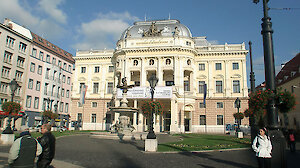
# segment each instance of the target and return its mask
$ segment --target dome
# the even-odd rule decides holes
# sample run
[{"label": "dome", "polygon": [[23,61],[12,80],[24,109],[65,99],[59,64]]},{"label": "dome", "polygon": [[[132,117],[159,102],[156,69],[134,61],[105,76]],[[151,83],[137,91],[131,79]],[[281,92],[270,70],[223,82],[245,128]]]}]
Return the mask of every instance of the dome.
[{"label": "dome", "polygon": [[159,36],[168,37],[172,36],[187,37],[191,38],[192,36],[190,31],[186,26],[182,24],[177,20],[155,20],[153,21],[146,21],[136,22],[122,33],[120,40],[122,40],[128,38],[133,38],[152,37]]}]

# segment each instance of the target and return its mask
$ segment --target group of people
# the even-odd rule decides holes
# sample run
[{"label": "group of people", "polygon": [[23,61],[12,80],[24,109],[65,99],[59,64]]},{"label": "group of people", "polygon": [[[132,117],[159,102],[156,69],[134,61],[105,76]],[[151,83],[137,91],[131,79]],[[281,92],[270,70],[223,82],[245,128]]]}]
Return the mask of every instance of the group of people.
[{"label": "group of people", "polygon": [[[271,168],[272,149],[272,146],[270,138],[268,135],[268,132],[266,128],[260,128],[259,131],[258,135],[254,138],[252,145],[252,148],[256,154],[256,155],[258,162],[259,168]],[[287,136],[287,141],[291,152],[295,152],[295,135],[293,131],[291,130],[290,130]]]},{"label": "group of people", "polygon": [[55,154],[55,137],[52,135],[51,130],[51,126],[48,124],[44,124],[41,128],[42,137],[40,137],[36,139],[32,137],[28,130],[25,131],[20,134],[20,137],[15,140],[10,149],[9,153],[8,162],[10,167],[15,168],[31,168],[35,167],[35,159],[38,155],[38,159],[36,165],[37,168],[49,168]]}]

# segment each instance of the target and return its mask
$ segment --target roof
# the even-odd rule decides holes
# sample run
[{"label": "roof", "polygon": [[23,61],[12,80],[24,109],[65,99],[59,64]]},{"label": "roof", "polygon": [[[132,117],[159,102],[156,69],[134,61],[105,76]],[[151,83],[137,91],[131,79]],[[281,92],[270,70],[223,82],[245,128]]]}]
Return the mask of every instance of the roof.
[{"label": "roof", "polygon": [[295,57],[285,64],[284,66],[277,75],[276,78],[277,86],[279,86],[298,77],[300,76],[300,53],[298,53]]},{"label": "roof", "polygon": [[72,64],[76,62],[75,61],[73,58],[73,55],[66,51],[53,44],[45,39],[32,32],[31,33],[33,38],[33,42],[44,48],[50,52],[52,52],[52,53],[57,55],[64,59],[65,59],[71,62]]}]

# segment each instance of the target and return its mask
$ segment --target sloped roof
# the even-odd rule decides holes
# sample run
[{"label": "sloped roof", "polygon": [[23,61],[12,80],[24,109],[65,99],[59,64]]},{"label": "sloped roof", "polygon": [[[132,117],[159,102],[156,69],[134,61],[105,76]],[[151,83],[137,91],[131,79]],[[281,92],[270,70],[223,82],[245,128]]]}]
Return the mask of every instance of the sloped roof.
[{"label": "sloped roof", "polygon": [[279,86],[283,84],[300,76],[300,53],[298,53],[295,57],[285,64],[284,66],[277,75],[276,78],[277,86]]}]

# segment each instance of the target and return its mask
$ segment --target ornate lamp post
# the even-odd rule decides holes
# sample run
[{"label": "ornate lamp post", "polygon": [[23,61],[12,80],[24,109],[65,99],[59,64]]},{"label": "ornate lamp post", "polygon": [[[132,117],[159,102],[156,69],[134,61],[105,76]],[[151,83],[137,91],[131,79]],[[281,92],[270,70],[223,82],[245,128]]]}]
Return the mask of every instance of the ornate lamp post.
[{"label": "ornate lamp post", "polygon": [[[151,88],[150,93],[151,91],[151,101],[153,101],[155,87],[156,87],[158,80],[158,78],[154,75],[152,75],[148,80],[149,83]],[[152,107],[150,117],[150,125],[149,132],[147,136],[147,139],[156,139],[156,136],[153,130],[153,123],[154,125],[153,118],[154,110]]]},{"label": "ornate lamp post", "polygon": [[[14,78],[9,84],[11,91],[11,102],[13,102],[13,97],[14,99],[15,92],[19,86],[16,80]],[[11,128],[11,117],[12,119],[11,114],[11,112],[9,112],[8,122],[6,128],[3,132],[3,134],[13,134],[13,132]]]},{"label": "ornate lamp post", "polygon": [[[241,101],[238,97],[235,101],[235,105],[237,109],[238,114],[239,113],[240,105]],[[237,132],[241,131],[240,130],[241,119],[239,117],[238,121],[238,125]]]},{"label": "ornate lamp post", "polygon": [[[275,81],[275,77],[274,54],[273,49],[272,32],[273,34],[271,19],[268,15],[268,9],[269,9],[267,4],[270,0],[263,0],[263,8],[264,16],[262,19],[263,23],[262,24],[262,29],[261,33],[263,37],[264,59],[265,69],[265,73],[266,89],[273,91],[274,94],[268,102],[267,106],[268,126],[269,130],[270,128],[269,134],[270,135],[273,148],[272,153],[272,167],[280,167],[282,168],[287,167],[286,159],[285,144],[286,144],[284,136],[280,130],[280,126],[278,122],[278,110],[276,106],[275,100],[276,86]],[[253,0],[254,3],[258,3],[260,0]]]}]

